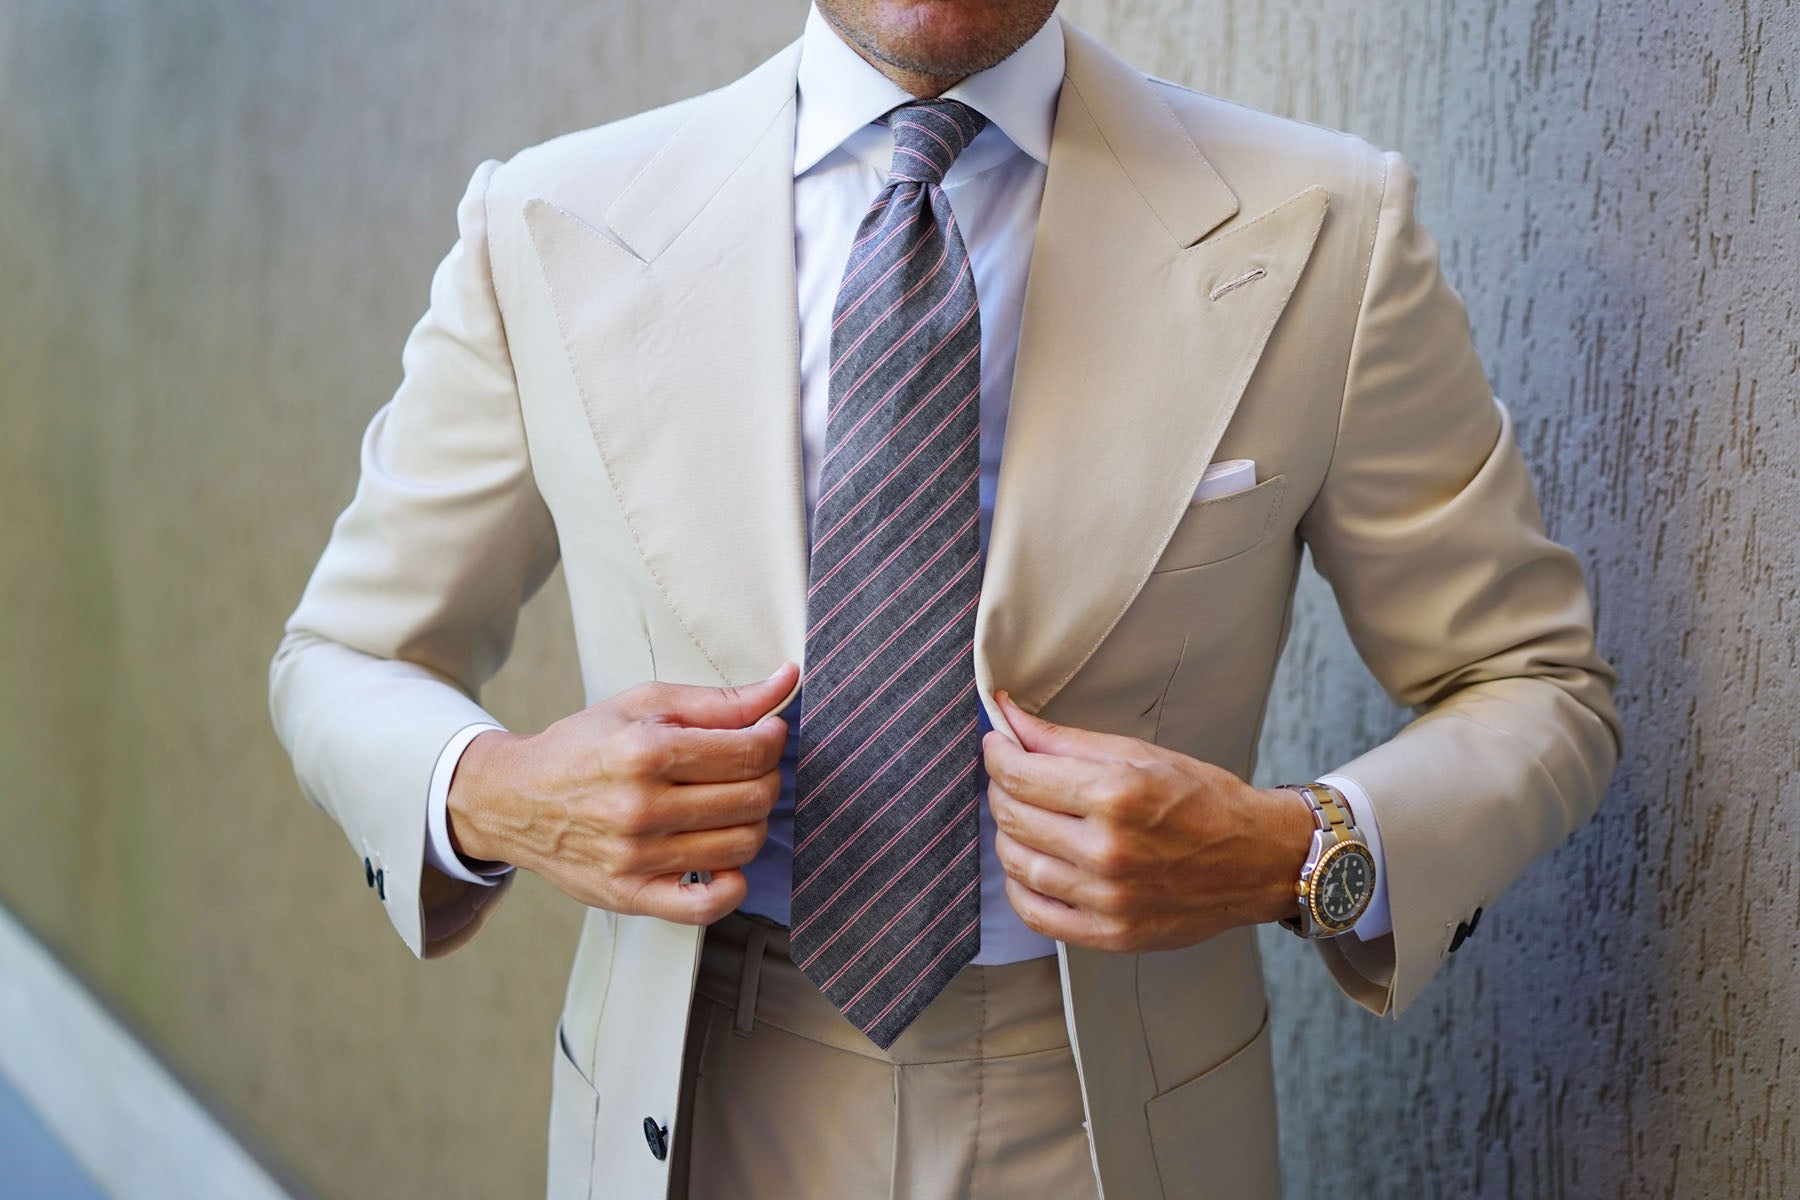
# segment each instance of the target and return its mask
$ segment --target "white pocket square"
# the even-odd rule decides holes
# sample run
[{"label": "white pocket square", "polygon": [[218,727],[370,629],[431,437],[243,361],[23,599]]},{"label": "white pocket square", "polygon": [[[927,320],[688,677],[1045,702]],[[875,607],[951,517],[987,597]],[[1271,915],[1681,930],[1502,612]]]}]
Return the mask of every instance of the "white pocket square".
[{"label": "white pocket square", "polygon": [[1201,480],[1194,492],[1191,503],[1218,498],[1248,489],[1256,484],[1256,466],[1252,459],[1232,459],[1213,463],[1204,472]]}]

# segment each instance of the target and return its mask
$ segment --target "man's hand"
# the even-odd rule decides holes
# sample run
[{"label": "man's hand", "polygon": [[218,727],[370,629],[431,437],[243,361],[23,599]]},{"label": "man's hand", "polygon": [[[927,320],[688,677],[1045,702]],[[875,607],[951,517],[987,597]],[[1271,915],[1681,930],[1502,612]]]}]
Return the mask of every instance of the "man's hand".
[{"label": "man's hand", "polygon": [[998,827],[996,846],[1011,903],[1029,929],[1075,945],[1120,953],[1173,949],[1196,943],[1234,926],[1270,921],[1299,912],[1295,889],[1316,825],[1305,801],[1287,789],[1256,789],[1224,769],[1133,738],[1059,726],[1020,709],[1006,691],[995,695],[1020,744],[993,730],[983,740],[990,807]]},{"label": "man's hand", "polygon": [[[460,851],[473,858],[505,862],[534,871],[581,903],[622,913],[652,915],[687,924],[709,924],[736,908],[747,892],[741,867],[755,858],[767,834],[767,818],[781,790],[780,766],[788,724],[772,711],[792,690],[800,668],[790,660],[766,680],[732,689],[644,683],[558,722],[535,736],[489,731],[471,741],[453,776],[448,803],[450,832]],[[690,871],[711,871],[711,883],[681,883]]]}]

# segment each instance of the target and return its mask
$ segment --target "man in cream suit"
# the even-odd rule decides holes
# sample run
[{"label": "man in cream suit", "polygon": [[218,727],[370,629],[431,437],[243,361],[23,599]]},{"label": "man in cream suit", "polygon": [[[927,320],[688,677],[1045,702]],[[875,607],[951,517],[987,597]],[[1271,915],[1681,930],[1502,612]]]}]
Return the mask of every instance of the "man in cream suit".
[{"label": "man in cream suit", "polygon": [[[1412,203],[1413,177],[1398,155],[1142,76],[1036,0],[819,0],[799,40],[721,90],[481,164],[458,210],[459,234],[404,351],[405,380],[368,426],[360,482],[289,625],[272,667],[272,711],[307,795],[344,827],[364,878],[415,955],[444,955],[473,938],[522,865],[589,906],[556,1040],[550,1139],[552,1196],[1264,1197],[1278,1194],[1272,1076],[1255,924],[1281,919],[1312,939],[1336,985],[1373,1014],[1402,1012],[1521,870],[1592,813],[1615,764],[1620,737],[1578,564],[1544,534],[1529,478]],[[827,665],[824,547],[857,477],[842,466],[855,393],[833,370],[892,333],[856,329],[858,272],[897,280],[933,254],[967,270],[916,274],[884,313],[942,292],[972,310],[924,355],[965,340],[962,460],[960,546],[981,556],[959,616],[970,623],[945,659],[955,736],[908,780],[972,789],[941,835],[967,835],[953,908],[909,926],[909,898],[827,979],[811,965],[883,899],[874,853],[844,842],[832,897],[855,909],[824,938],[806,849],[821,833],[823,707],[844,687],[865,686],[879,731],[908,716],[881,679],[801,686]],[[1295,790],[1246,784],[1304,544],[1310,547],[1369,669],[1420,716],[1389,741]],[[475,698],[507,654],[517,610],[561,558],[589,708],[531,737],[502,731]],[[857,1007],[953,911],[969,918],[874,1015]],[[1350,1097],[1330,1137],[1363,1136]],[[901,514],[902,546],[931,526]],[[906,594],[873,574],[861,593]]]}]

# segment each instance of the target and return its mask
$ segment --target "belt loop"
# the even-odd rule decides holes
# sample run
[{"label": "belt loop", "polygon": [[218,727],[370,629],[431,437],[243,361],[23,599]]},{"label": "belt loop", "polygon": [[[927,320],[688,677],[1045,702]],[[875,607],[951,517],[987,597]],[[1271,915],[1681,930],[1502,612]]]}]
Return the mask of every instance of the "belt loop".
[{"label": "belt loop", "polygon": [[734,1021],[735,1032],[747,1037],[753,1031],[758,990],[765,949],[769,936],[768,927],[759,922],[751,922],[743,950],[736,1014]]}]

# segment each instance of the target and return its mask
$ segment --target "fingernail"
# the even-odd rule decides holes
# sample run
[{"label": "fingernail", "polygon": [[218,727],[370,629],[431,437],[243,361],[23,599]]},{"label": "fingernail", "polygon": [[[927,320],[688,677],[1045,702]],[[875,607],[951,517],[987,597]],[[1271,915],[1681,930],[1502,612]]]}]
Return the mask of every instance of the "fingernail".
[{"label": "fingernail", "polygon": [[773,679],[782,673],[792,660],[784,660],[769,676],[765,677],[765,682]]}]

